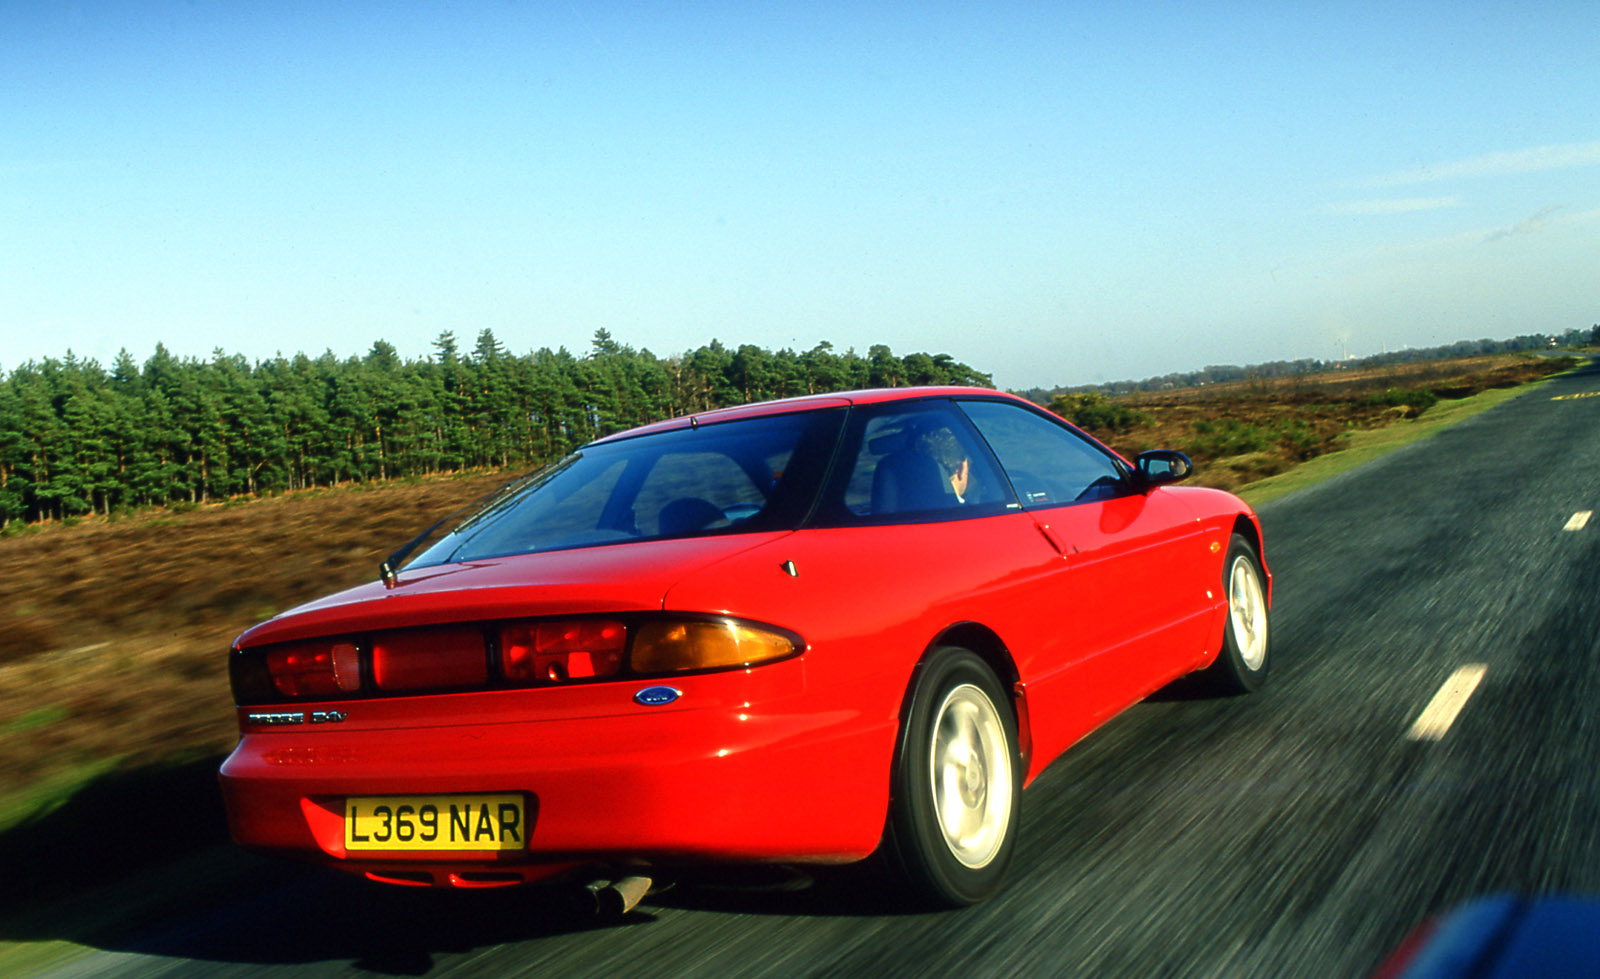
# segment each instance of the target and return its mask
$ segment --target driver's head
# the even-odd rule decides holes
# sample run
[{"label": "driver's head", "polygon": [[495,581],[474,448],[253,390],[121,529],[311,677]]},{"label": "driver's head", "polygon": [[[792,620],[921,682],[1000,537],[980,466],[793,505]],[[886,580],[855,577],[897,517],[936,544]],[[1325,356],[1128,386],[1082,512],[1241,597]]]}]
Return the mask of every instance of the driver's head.
[{"label": "driver's head", "polygon": [[936,461],[959,499],[964,498],[970,481],[970,458],[961,443],[947,427],[941,426],[919,435],[915,449]]}]

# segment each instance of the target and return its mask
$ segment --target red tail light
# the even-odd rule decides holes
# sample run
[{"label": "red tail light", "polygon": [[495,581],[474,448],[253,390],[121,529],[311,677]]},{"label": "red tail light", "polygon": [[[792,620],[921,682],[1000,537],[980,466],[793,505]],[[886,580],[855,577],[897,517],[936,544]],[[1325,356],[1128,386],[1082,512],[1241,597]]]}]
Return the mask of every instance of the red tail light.
[{"label": "red tail light", "polygon": [[[582,618],[395,629],[346,638],[299,641],[254,649],[235,649],[229,659],[230,682],[238,705],[249,706],[292,700],[371,698],[389,694],[539,686],[626,676],[648,677],[751,667],[801,654],[807,647],[801,637],[782,629],[725,618],[635,616],[627,618]],[[498,670],[494,670],[488,640],[498,629]]]},{"label": "red tail light", "polygon": [[382,633],[375,637],[372,646],[373,678],[377,688],[384,691],[480,686],[488,682],[487,654],[482,633],[476,628],[446,628]]},{"label": "red tail light", "polygon": [[502,629],[500,646],[501,666],[506,679],[516,682],[560,682],[568,680],[609,676],[621,672],[626,642],[626,629],[621,622],[609,620],[560,620],[550,622],[513,624]]},{"label": "red tail light", "polygon": [[355,645],[347,643],[324,643],[300,644],[269,650],[264,659],[276,693],[289,697],[334,696],[360,690],[359,654]]}]

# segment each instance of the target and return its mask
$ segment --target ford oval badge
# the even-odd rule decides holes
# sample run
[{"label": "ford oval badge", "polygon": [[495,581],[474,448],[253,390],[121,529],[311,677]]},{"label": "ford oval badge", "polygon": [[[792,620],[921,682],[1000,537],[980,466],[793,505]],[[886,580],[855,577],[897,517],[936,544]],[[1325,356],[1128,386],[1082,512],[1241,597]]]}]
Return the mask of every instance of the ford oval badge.
[{"label": "ford oval badge", "polygon": [[677,700],[681,695],[680,690],[667,686],[653,686],[638,691],[633,697],[639,704],[649,706],[657,706],[669,704]]}]

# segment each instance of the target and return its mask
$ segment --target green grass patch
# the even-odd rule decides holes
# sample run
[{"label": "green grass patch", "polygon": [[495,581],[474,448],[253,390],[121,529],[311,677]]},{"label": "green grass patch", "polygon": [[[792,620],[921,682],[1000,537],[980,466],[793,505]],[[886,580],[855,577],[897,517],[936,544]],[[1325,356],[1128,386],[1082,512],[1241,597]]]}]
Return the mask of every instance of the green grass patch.
[{"label": "green grass patch", "polygon": [[1415,419],[1401,421],[1383,428],[1350,432],[1340,436],[1336,450],[1316,457],[1285,472],[1251,483],[1237,493],[1254,507],[1269,501],[1318,483],[1363,464],[1511,399],[1544,382],[1549,378],[1512,388],[1492,388],[1466,398],[1440,402]]},{"label": "green grass patch", "polygon": [[1302,418],[1280,419],[1261,424],[1224,417],[1217,419],[1199,419],[1192,423],[1193,434],[1178,447],[1192,457],[1222,460],[1231,457],[1258,455],[1276,448],[1286,457],[1297,460],[1312,457],[1323,444],[1323,437]]},{"label": "green grass patch", "polygon": [[11,976],[38,975],[52,970],[89,953],[91,949],[75,943],[63,940],[29,942],[15,941],[0,941],[0,975]]},{"label": "green grass patch", "polygon": [[1381,406],[1410,408],[1413,413],[1420,414],[1439,402],[1440,396],[1430,389],[1422,388],[1389,388],[1382,393],[1372,395],[1367,399],[1368,403]]},{"label": "green grass patch", "polygon": [[11,721],[0,727],[0,736],[7,736],[48,726],[70,717],[70,712],[62,706],[51,706],[34,710]]}]

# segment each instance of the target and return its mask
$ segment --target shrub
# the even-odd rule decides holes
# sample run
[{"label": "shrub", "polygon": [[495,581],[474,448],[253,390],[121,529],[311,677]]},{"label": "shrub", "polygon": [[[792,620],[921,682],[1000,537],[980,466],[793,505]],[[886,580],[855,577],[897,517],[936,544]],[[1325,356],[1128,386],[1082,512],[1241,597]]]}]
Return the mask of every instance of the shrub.
[{"label": "shrub", "polygon": [[1150,422],[1149,416],[1125,405],[1109,401],[1103,395],[1092,393],[1057,395],[1051,402],[1050,409],[1083,429],[1104,432],[1124,432]]},{"label": "shrub", "polygon": [[1286,455],[1302,461],[1306,460],[1317,454],[1324,441],[1323,437],[1318,431],[1301,419],[1294,419],[1277,424],[1278,433],[1277,442]]},{"label": "shrub", "polygon": [[1418,415],[1441,400],[1434,390],[1421,388],[1388,388],[1384,392],[1369,396],[1367,402],[1374,405],[1392,407],[1402,407],[1410,409],[1409,415]]},{"label": "shrub", "polygon": [[1198,420],[1193,423],[1195,435],[1184,448],[1188,454],[1210,458],[1217,458],[1262,452],[1270,448],[1275,440],[1271,432],[1262,426],[1227,418],[1222,418],[1214,421]]}]

